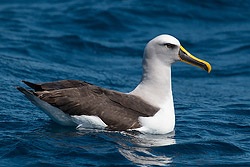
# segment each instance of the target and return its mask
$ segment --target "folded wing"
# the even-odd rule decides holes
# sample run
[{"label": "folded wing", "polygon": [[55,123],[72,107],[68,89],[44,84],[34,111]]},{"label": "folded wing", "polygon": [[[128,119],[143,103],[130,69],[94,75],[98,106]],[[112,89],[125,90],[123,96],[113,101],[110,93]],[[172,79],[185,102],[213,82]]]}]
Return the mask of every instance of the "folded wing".
[{"label": "folded wing", "polygon": [[35,84],[25,81],[23,82],[35,90],[34,95],[53,106],[58,108],[64,112],[72,116],[76,115],[78,116],[83,115],[87,115],[98,116],[104,123],[108,125],[108,128],[115,130],[122,130],[138,128],[141,126],[138,120],[139,116],[147,117],[152,116],[160,109],[151,105],[150,105],[137,96],[132,95],[118,92],[93,85],[86,82],[73,80],[63,80],[63,81],[43,83]]}]

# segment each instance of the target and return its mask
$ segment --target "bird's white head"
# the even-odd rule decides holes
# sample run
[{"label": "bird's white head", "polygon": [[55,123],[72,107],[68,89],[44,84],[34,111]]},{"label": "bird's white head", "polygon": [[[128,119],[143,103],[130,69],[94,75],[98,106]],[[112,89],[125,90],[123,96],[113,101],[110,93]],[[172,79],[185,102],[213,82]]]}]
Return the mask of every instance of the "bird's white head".
[{"label": "bird's white head", "polygon": [[170,35],[160,35],[149,41],[145,49],[144,54],[144,60],[143,64],[147,64],[147,62],[150,62],[155,64],[156,65],[157,63],[163,65],[171,66],[171,64],[178,61],[182,61],[189,64],[199,67],[209,72],[211,71],[211,67],[210,64],[193,56],[181,46],[179,41],[174,37]]},{"label": "bird's white head", "polygon": [[178,54],[180,47],[180,43],[175,37],[168,35],[160,35],[149,41],[145,49],[144,54],[144,59],[157,59],[165,64],[167,64],[169,65],[175,62],[180,61]]}]

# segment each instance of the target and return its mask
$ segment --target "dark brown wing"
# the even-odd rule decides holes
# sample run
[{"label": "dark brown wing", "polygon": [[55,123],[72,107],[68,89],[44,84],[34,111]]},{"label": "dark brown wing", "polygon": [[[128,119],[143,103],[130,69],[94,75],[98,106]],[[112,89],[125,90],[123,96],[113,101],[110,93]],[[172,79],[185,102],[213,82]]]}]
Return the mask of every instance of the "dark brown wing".
[{"label": "dark brown wing", "polygon": [[84,81],[72,80],[62,80],[60,81],[51,82],[41,83],[33,83],[26,81],[21,81],[23,82],[30,87],[36,91],[48,91],[61,89],[70,88],[80,87],[85,85],[89,85],[90,84]]},{"label": "dark brown wing", "polygon": [[140,113],[140,117],[141,116],[147,117],[154,116],[157,111],[159,111],[159,108],[157,107],[155,107],[147,103],[139,97],[132,95],[118,92],[106,89],[103,89],[103,92],[104,90],[106,96],[112,101],[121,105],[122,106]]},{"label": "dark brown wing", "polygon": [[62,89],[47,90],[45,91],[36,91],[35,93],[41,100],[45,101],[54,106],[58,108],[64,112],[70,115],[93,115],[97,116],[102,119],[104,123],[108,125],[108,128],[115,130],[123,130],[137,128],[141,126],[138,120],[139,115],[145,117],[152,116],[160,109],[150,105],[137,96],[127,94],[118,92],[103,88],[84,82],[77,82],[83,85],[71,88],[65,88],[65,81],[58,81],[63,83],[63,86],[58,86],[61,84],[53,82],[53,85],[57,85],[55,86]]}]

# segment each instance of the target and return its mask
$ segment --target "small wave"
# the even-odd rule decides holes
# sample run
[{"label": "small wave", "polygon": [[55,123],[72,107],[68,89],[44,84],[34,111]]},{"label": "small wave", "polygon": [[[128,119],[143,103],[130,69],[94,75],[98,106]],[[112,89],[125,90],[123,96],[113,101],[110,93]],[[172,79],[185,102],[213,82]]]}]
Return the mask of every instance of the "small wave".
[{"label": "small wave", "polygon": [[200,154],[205,155],[209,155],[213,156],[218,155],[226,155],[231,156],[235,154],[242,154],[246,152],[242,149],[230,143],[223,142],[219,141],[205,141],[207,142],[189,143],[184,143],[167,146],[152,148],[151,149],[156,152],[158,153],[170,155],[174,156],[179,155],[191,155],[189,154],[198,155]]}]

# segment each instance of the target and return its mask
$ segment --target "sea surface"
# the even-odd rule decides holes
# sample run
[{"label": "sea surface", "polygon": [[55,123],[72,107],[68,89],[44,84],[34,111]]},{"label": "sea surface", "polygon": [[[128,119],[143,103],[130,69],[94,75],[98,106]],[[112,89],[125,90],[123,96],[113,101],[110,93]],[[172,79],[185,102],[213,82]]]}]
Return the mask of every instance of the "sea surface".
[{"label": "sea surface", "polygon": [[[19,167],[25,166],[34,167],[40,167],[113,166],[231,166],[250,166],[250,9],[250,1],[220,0],[215,1],[205,0],[150,1],[136,0],[110,1],[106,0],[0,0],[0,7],[0,167]],[[172,83],[176,117],[176,126],[174,132],[164,135],[153,135],[130,132],[103,131],[94,129],[78,130],[73,127],[63,127],[51,121],[46,115],[27,100],[15,87],[20,86],[26,87],[21,80],[39,83],[67,79],[74,79],[86,81],[107,88],[125,92],[133,90],[140,81],[142,70],[141,64],[144,47],[148,41],[160,34],[170,34],[179,39],[184,48],[195,56],[211,63],[212,69],[210,74],[196,67],[181,62],[175,63],[172,67]]]}]

